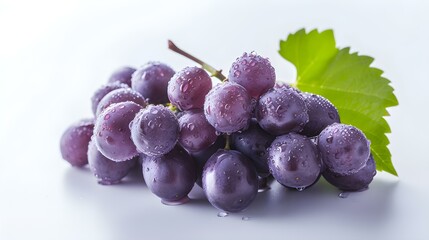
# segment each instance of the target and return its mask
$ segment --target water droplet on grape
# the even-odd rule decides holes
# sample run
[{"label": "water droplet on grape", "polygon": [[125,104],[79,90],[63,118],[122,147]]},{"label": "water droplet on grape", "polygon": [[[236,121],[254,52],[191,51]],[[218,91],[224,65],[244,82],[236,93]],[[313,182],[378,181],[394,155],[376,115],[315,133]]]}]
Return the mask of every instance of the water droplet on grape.
[{"label": "water droplet on grape", "polygon": [[108,144],[112,145],[114,142],[113,138],[109,136],[108,135],[105,139],[107,144]]},{"label": "water droplet on grape", "polygon": [[306,187],[297,187],[296,190],[300,192],[306,189],[304,188]]},{"label": "water droplet on grape", "polygon": [[335,153],[334,157],[335,155],[335,159],[339,159],[341,157],[341,153],[337,152],[338,153]]},{"label": "water droplet on grape", "polygon": [[152,114],[157,114],[158,112],[158,110],[154,108],[152,108],[150,112]]},{"label": "water droplet on grape", "polygon": [[238,77],[237,78],[241,75],[241,71],[237,70],[235,70],[234,73],[234,77]]},{"label": "water droplet on grape", "polygon": [[328,143],[332,143],[333,141],[333,136],[328,136],[326,139],[327,144]]},{"label": "water droplet on grape", "polygon": [[106,114],[104,117],[104,120],[106,120],[110,119],[110,114]]},{"label": "water droplet on grape", "polygon": [[180,86],[180,90],[183,94],[184,93],[188,90],[189,86],[190,85],[186,82],[185,82],[181,84]]}]

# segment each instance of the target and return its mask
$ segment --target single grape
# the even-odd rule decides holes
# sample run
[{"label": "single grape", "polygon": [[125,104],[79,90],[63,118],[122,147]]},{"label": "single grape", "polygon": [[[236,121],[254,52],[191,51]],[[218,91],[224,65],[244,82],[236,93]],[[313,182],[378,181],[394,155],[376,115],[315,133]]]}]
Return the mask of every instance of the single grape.
[{"label": "single grape", "polygon": [[333,123],[340,123],[340,118],[337,110],[333,104],[328,100],[320,95],[305,93],[301,93],[302,98],[303,97],[307,107],[308,111],[309,120],[301,133],[302,134],[310,137],[319,135],[322,130],[328,126]]},{"label": "single grape", "polygon": [[94,119],[84,119],[74,124],[67,128],[61,137],[60,142],[60,149],[63,159],[69,162],[72,166],[81,167],[88,163],[87,153],[89,142],[93,133],[94,125]]},{"label": "single grape", "polygon": [[283,87],[272,88],[260,97],[257,106],[256,115],[260,126],[266,131],[273,135],[279,136],[291,132],[300,132],[308,121],[309,119],[307,112],[307,108],[305,103],[301,96],[293,89],[284,85]]},{"label": "single grape", "polygon": [[343,175],[337,174],[327,169],[323,172],[323,176],[328,182],[342,190],[349,191],[357,191],[362,190],[368,187],[368,185],[372,182],[373,178],[376,174],[376,166],[372,155],[371,154],[364,167],[356,172],[348,175]]},{"label": "single grape", "polygon": [[129,160],[138,154],[137,150],[131,139],[131,134],[129,126],[135,116],[143,107],[133,102],[127,101],[128,102],[115,103],[111,105],[103,111],[101,113],[96,119],[94,133],[95,138],[94,139],[96,145],[101,153],[108,158],[114,161],[119,162]]},{"label": "single grape", "polygon": [[230,82],[236,83],[244,87],[248,92],[250,96],[257,99],[261,95],[274,86],[276,77],[274,68],[271,65],[270,61],[266,58],[264,58],[254,52],[249,53],[251,54],[244,53],[241,57],[237,58],[230,69],[228,78]]},{"label": "single grape", "polygon": [[183,113],[178,120],[180,128],[179,138],[178,140],[181,146],[190,152],[194,152],[201,151],[207,148],[215,142],[217,138],[216,131],[213,127],[209,124],[204,115],[203,110],[199,109],[193,109],[183,112]]},{"label": "single grape", "polygon": [[308,138],[296,133],[290,133],[285,135],[279,136],[273,141],[268,151],[269,155],[269,167],[272,174],[275,179],[284,186],[301,190],[310,186],[316,182],[319,179],[321,171],[321,164],[316,145]]},{"label": "single grape", "polygon": [[182,111],[197,108],[202,109],[204,104],[205,97],[212,87],[212,82],[210,77],[205,70],[197,67],[187,67],[182,70],[176,73],[171,79],[168,84],[168,97],[171,103],[177,107]]},{"label": "single grape", "polygon": [[252,160],[255,167],[259,175],[264,177],[269,175],[268,160],[268,154],[267,150],[270,146],[275,137],[271,135],[266,132],[260,127],[255,119],[252,119],[251,123],[248,129],[244,131],[240,132],[233,133],[231,136],[231,140],[232,148],[239,151],[245,155]]},{"label": "single grape", "polygon": [[205,149],[197,152],[190,152],[190,155],[196,160],[197,164],[197,178],[196,182],[201,188],[202,186],[202,176],[203,168],[205,164],[208,160],[217,150],[222,149],[224,148],[226,144],[226,140],[224,136],[220,135],[212,145]]},{"label": "single grape", "polygon": [[124,178],[136,164],[136,158],[126,161],[120,162],[116,162],[109,159],[104,156],[97,148],[94,141],[90,141],[88,148],[88,160],[91,171],[98,180],[99,184],[107,185],[116,184],[120,182],[122,178]]},{"label": "single grape", "polygon": [[99,104],[96,111],[96,116],[97,116],[105,109],[112,104],[121,102],[130,101],[135,103],[143,107],[143,108],[147,105],[146,101],[141,94],[129,88],[120,88],[122,89],[117,89],[112,91],[105,95],[99,103]]},{"label": "single grape", "polygon": [[217,208],[227,212],[239,212],[248,207],[255,198],[258,190],[258,180],[256,171],[249,159],[239,152],[234,150],[227,150],[221,149],[211,156],[204,167],[202,177],[203,189],[210,203]]},{"label": "single grape", "polygon": [[187,200],[187,195],[193,187],[196,179],[196,162],[188,153],[179,146],[177,146],[167,154],[159,156],[149,156],[141,155],[142,161],[142,170],[144,179],[151,192],[161,198],[163,203],[169,205],[176,205],[182,203]]},{"label": "single grape", "polygon": [[132,89],[140,93],[143,97],[148,99],[149,103],[154,104],[164,104],[169,102],[167,94],[167,87],[168,83],[172,77],[175,73],[174,70],[165,64],[158,62],[148,62],[147,64],[141,67],[135,71],[132,77],[131,83]]},{"label": "single grape", "polygon": [[225,83],[221,83],[215,86],[206,96],[204,107],[204,112],[208,121],[217,131],[230,134],[247,128],[251,119],[252,109],[251,98],[243,87],[237,84],[227,82]]},{"label": "single grape", "polygon": [[139,152],[152,156],[159,156],[167,153],[173,149],[177,142],[179,135],[179,123],[175,115],[167,108],[161,105],[150,105],[139,112],[135,117],[131,125],[131,136],[133,141]]},{"label": "single grape", "polygon": [[96,90],[91,99],[92,107],[92,111],[94,115],[96,115],[96,111],[100,101],[102,100],[102,98],[110,92],[117,89],[124,88],[129,88],[129,86],[125,84],[117,82],[112,82],[114,83],[109,83],[102,86],[98,89]]},{"label": "single grape", "polygon": [[125,84],[131,87],[131,81],[132,75],[136,70],[135,68],[129,67],[122,67],[113,72],[108,80],[109,83],[112,83],[117,82]]},{"label": "single grape", "polygon": [[358,129],[354,126],[336,123],[333,123],[324,129],[320,134],[318,138],[318,147],[322,160],[326,167],[332,172],[343,175],[348,175],[356,172],[363,168],[369,157],[370,153],[370,143],[365,136],[363,132]]}]

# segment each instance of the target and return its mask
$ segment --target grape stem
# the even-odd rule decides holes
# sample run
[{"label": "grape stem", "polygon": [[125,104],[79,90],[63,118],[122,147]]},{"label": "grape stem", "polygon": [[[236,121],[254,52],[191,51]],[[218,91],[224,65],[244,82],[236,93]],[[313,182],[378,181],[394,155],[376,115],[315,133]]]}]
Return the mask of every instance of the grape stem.
[{"label": "grape stem", "polygon": [[229,150],[231,150],[230,143],[230,135],[229,134],[225,134],[226,140],[225,146],[224,149]]},{"label": "grape stem", "polygon": [[226,81],[226,77],[222,74],[222,70],[218,70],[201,60],[186,52],[178,47],[170,40],[168,40],[168,48],[173,51],[197,63],[201,65],[203,69],[204,69],[214,76],[222,81]]}]

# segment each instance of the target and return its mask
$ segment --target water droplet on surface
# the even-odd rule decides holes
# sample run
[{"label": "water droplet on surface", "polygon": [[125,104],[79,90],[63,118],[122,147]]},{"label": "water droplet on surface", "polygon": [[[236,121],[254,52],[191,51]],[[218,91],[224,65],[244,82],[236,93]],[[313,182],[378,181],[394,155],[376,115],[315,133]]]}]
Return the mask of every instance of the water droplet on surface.
[{"label": "water droplet on surface", "polygon": [[244,221],[249,221],[251,218],[247,216],[243,216],[242,219]]},{"label": "water droplet on surface", "polygon": [[343,198],[347,198],[349,196],[350,192],[342,192],[338,194],[338,197]]},{"label": "water droplet on surface", "polygon": [[216,215],[219,217],[225,217],[229,215],[227,212],[220,212]]},{"label": "water droplet on surface", "polygon": [[305,188],[305,187],[297,187],[296,189],[297,191],[301,192],[306,189]]}]

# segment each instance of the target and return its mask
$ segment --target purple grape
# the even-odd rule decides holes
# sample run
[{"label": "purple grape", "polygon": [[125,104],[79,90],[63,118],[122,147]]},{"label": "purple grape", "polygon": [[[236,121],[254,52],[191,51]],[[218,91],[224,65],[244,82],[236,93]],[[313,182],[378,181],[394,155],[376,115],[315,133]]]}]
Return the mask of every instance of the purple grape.
[{"label": "purple grape", "polygon": [[260,98],[257,105],[256,115],[260,126],[266,131],[273,135],[277,136],[292,132],[300,132],[309,119],[307,112],[307,108],[304,101],[298,93],[294,89],[286,87],[276,87],[269,90],[263,95]]},{"label": "purple grape", "polygon": [[308,111],[309,120],[305,126],[301,134],[305,135],[310,137],[319,135],[322,130],[328,126],[333,123],[340,123],[340,118],[337,110],[333,104],[328,100],[320,95],[305,93],[301,93],[302,98],[303,97],[307,107]]},{"label": "purple grape", "polygon": [[217,208],[227,212],[238,212],[243,210],[248,207],[255,198],[258,190],[258,180],[256,171],[249,159],[239,152],[234,150],[227,150],[221,149],[211,156],[204,167],[202,177],[203,189],[210,203]]},{"label": "purple grape", "polygon": [[187,67],[182,70],[176,73],[168,84],[168,97],[171,103],[177,107],[182,111],[192,109],[202,109],[204,104],[205,97],[212,87],[212,82],[210,77],[205,70],[197,67]]},{"label": "purple grape", "polygon": [[324,129],[320,134],[318,138],[318,148],[322,158],[322,160],[326,167],[332,172],[342,175],[348,175],[356,172],[363,168],[369,157],[370,153],[370,143],[362,132],[354,126],[336,123],[333,123]]},{"label": "purple grape", "polygon": [[251,98],[243,87],[237,84],[226,82],[216,85],[206,96],[204,107],[204,112],[208,121],[217,131],[230,134],[247,128],[251,119],[252,109]]},{"label": "purple grape", "polygon": [[103,111],[101,113],[97,118],[95,123],[94,136],[95,136],[94,140],[97,147],[102,154],[113,161],[119,162],[129,160],[138,154],[137,150],[131,139],[131,134],[129,126],[135,116],[143,107],[133,102],[128,101],[126,102],[116,103],[111,105]]},{"label": "purple grape", "polygon": [[174,205],[182,203],[187,200],[187,195],[193,187],[196,179],[196,161],[184,150],[179,145],[167,154],[159,156],[149,156],[141,155],[142,161],[142,170],[145,182],[152,193],[161,198],[163,203],[169,205]]},{"label": "purple grape", "polygon": [[88,149],[88,145],[92,135],[93,135],[94,123],[94,119],[84,119],[74,124],[67,128],[61,137],[60,142],[60,148],[61,154],[63,159],[69,162],[72,166],[81,167],[87,164],[88,162],[87,154],[86,153]]},{"label": "purple grape", "polygon": [[254,52],[249,53],[251,54],[244,53],[241,57],[237,58],[230,69],[228,78],[230,82],[236,83],[244,87],[248,92],[250,96],[257,99],[261,95],[274,86],[276,77],[275,75],[275,71],[271,64],[269,60],[258,55]]},{"label": "purple grape", "polygon": [[122,178],[124,178],[136,164],[136,158],[126,161],[120,162],[116,162],[109,159],[104,156],[97,148],[94,141],[90,141],[88,148],[88,160],[91,172],[94,174],[100,184],[107,185],[116,184],[120,182]]},{"label": "purple grape", "polygon": [[132,75],[136,70],[135,68],[129,67],[123,67],[119,69],[118,69],[114,72],[112,74],[108,80],[109,83],[112,83],[117,82],[125,84],[131,87],[131,81]]},{"label": "purple grape", "polygon": [[129,88],[120,88],[122,89],[117,89],[112,91],[105,95],[99,103],[99,104],[96,111],[96,116],[97,116],[105,109],[112,104],[121,102],[130,101],[135,103],[143,107],[143,108],[147,105],[146,101],[141,94]]},{"label": "purple grape", "polygon": [[178,140],[181,146],[190,152],[202,151],[207,148],[215,142],[217,138],[216,131],[208,122],[205,117],[203,111],[200,109],[194,109],[183,112],[183,113],[178,120],[180,128],[179,138]]},{"label": "purple grape", "polygon": [[179,135],[179,123],[175,115],[167,108],[161,105],[153,106],[155,105],[150,105],[139,112],[135,117],[131,125],[131,136],[133,141],[139,152],[152,156],[159,156],[167,153],[173,149],[177,142]]},{"label": "purple grape", "polygon": [[252,160],[255,167],[257,171],[260,176],[269,176],[268,160],[268,156],[267,149],[271,144],[275,137],[269,134],[260,128],[256,120],[252,119],[251,123],[248,129],[242,132],[233,133],[231,136],[231,141],[233,148],[239,151],[245,155]]},{"label": "purple grape", "polygon": [[135,71],[132,77],[131,83],[132,89],[140,93],[143,97],[148,99],[149,103],[154,104],[164,104],[169,102],[167,94],[167,87],[168,83],[172,77],[175,73],[174,70],[165,64],[158,62],[148,62],[147,64],[141,67]]},{"label": "purple grape", "polygon": [[100,101],[102,100],[102,98],[110,92],[117,89],[124,88],[129,88],[128,85],[117,82],[112,82],[114,83],[109,83],[100,87],[101,88],[97,89],[91,99],[92,105],[92,111],[94,115],[96,115],[96,111]]},{"label": "purple grape", "polygon": [[328,182],[342,190],[349,191],[357,191],[361,190],[366,189],[371,182],[372,182],[373,178],[376,174],[376,165],[371,154],[364,167],[356,172],[348,175],[343,175],[337,174],[327,169],[323,172],[323,176]]},{"label": "purple grape", "polygon": [[299,134],[294,133],[290,133],[285,135],[279,136],[273,141],[268,151],[269,155],[269,168],[274,178],[281,184],[287,187],[294,188],[301,190],[310,186],[316,182],[319,179],[321,171],[321,164],[316,145],[308,138]]},{"label": "purple grape", "polygon": [[224,148],[226,144],[226,140],[224,136],[220,135],[213,144],[206,149],[196,152],[190,152],[190,155],[196,160],[197,164],[197,178],[196,182],[201,188],[202,186],[202,176],[203,168],[205,164],[208,160],[217,150],[222,149]]}]

